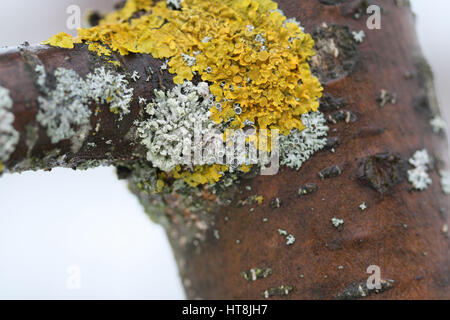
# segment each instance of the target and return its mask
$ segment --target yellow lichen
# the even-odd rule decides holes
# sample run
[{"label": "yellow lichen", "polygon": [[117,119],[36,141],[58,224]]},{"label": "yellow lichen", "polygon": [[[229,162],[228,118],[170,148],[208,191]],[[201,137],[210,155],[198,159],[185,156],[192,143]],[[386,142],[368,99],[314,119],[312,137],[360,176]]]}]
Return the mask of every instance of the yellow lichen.
[{"label": "yellow lichen", "polygon": [[251,172],[250,171],[252,167],[253,166],[243,165],[242,165],[240,169],[240,171],[244,172],[245,173]]},{"label": "yellow lichen", "polygon": [[199,185],[208,184],[214,184],[220,180],[224,173],[228,171],[228,166],[224,165],[207,165],[203,166],[196,166],[193,172],[188,171],[184,170],[179,166],[172,171],[173,177],[177,179],[182,179],[189,185],[195,187]]},{"label": "yellow lichen", "polygon": [[88,42],[88,49],[91,51],[95,52],[100,56],[104,55],[109,56],[111,55],[111,50],[108,49],[104,46],[97,42]]},{"label": "yellow lichen", "polygon": [[53,36],[49,39],[46,41],[42,42],[42,44],[45,44],[68,49],[73,49],[75,41],[73,37],[66,33],[62,32],[58,34]]},{"label": "yellow lichen", "polygon": [[0,160],[0,173],[2,173],[4,169],[4,166],[2,162]]},{"label": "yellow lichen", "polygon": [[118,61],[112,60],[108,60],[107,62],[117,67],[120,67],[121,65],[122,64]]},{"label": "yellow lichen", "polygon": [[[103,43],[124,55],[131,53],[143,53],[150,54],[156,58],[170,58],[169,71],[175,74],[174,82],[180,84],[185,80],[192,80],[194,72],[198,72],[203,80],[211,83],[211,91],[219,101],[223,100],[221,110],[213,108],[211,118],[218,123],[233,118],[232,126],[238,128],[244,127],[243,121],[248,120],[257,123],[259,128],[278,128],[285,136],[294,128],[305,129],[298,116],[310,111],[317,111],[322,88],[318,80],[311,73],[308,61],[314,53],[314,42],[311,36],[303,32],[296,23],[286,23],[286,17],[277,11],[277,4],[269,0],[224,0],[218,1],[186,0],[182,1],[182,10],[170,10],[163,0],[155,4],[150,0],[129,0],[122,9],[109,15],[96,27],[79,30],[79,35],[75,42],[86,41]],[[195,64],[189,66],[182,55],[187,55],[195,58]],[[242,109],[242,114],[235,114],[235,104],[239,104]],[[133,14],[139,11],[147,11],[140,17],[133,18]]]},{"label": "yellow lichen", "polygon": [[260,205],[263,203],[264,197],[261,195],[257,196],[253,199],[257,202],[255,203],[258,203]]},{"label": "yellow lichen", "polygon": [[[169,72],[175,74],[174,83],[181,84],[186,80],[192,80],[195,72],[199,74],[202,80],[210,84],[210,89],[220,106],[211,108],[211,119],[216,123],[230,121],[230,128],[242,128],[250,121],[259,129],[277,129],[286,136],[294,129],[301,130],[305,128],[300,119],[301,115],[318,109],[320,97],[323,89],[317,78],[312,76],[308,61],[314,54],[314,42],[311,36],[303,32],[296,23],[291,23],[277,8],[277,4],[271,0],[185,0],[181,2],[182,10],[173,10],[167,7],[166,1],[138,0],[128,0],[123,8],[106,16],[96,27],[79,29],[77,39],[61,35],[50,38],[48,44],[67,47],[76,43],[84,42],[100,54],[110,49],[125,55],[132,53],[151,54],[154,58],[169,59]],[[198,167],[192,172],[175,170],[174,177],[184,179],[189,185],[194,185],[217,182],[228,167],[219,165]],[[249,171],[248,166],[241,171]]]}]

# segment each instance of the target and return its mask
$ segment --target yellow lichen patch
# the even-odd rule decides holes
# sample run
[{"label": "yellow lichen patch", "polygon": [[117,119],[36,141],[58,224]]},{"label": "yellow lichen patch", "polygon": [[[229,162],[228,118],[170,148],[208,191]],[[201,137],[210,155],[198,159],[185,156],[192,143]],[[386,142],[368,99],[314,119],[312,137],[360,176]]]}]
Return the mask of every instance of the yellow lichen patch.
[{"label": "yellow lichen patch", "polygon": [[156,189],[155,193],[160,193],[164,190],[165,184],[164,179],[161,178],[157,180]]},{"label": "yellow lichen patch", "polygon": [[[102,55],[101,51],[110,49],[124,55],[131,53],[151,54],[154,58],[168,59],[169,72],[174,73],[174,84],[181,84],[187,80],[192,80],[195,72],[208,84],[210,91],[216,98],[216,106],[212,107],[210,119],[217,124],[226,122],[228,127],[234,129],[242,128],[251,122],[259,129],[278,129],[282,135],[287,135],[294,129],[305,130],[300,115],[317,110],[323,89],[317,78],[313,77],[308,62],[314,54],[314,42],[311,36],[303,31],[295,21],[287,19],[272,0],[182,0],[180,10],[173,10],[167,6],[166,1],[138,0],[128,0],[123,8],[106,16],[96,27],[79,29],[77,39],[65,37],[53,38],[46,43],[59,46],[85,42]],[[173,172],[174,177],[183,179],[190,185],[195,185],[217,182],[229,167],[220,165],[196,167],[193,171],[185,171],[181,168]],[[250,167],[243,167],[242,171],[248,171]]]},{"label": "yellow lichen patch", "polygon": [[110,50],[104,46],[97,42],[88,42],[88,49],[91,51],[95,52],[100,56],[104,55],[109,56],[111,55],[111,50]]},{"label": "yellow lichen patch", "polygon": [[107,62],[117,67],[120,67],[121,65],[122,64],[118,61],[112,60],[108,60]]},{"label": "yellow lichen patch", "polygon": [[46,41],[42,42],[42,44],[45,44],[57,47],[65,48],[69,49],[73,49],[75,41],[73,37],[66,33],[62,32],[58,34],[53,36],[49,39]]},{"label": "yellow lichen patch", "polygon": [[252,167],[253,166],[243,165],[242,165],[240,169],[240,171],[244,172],[242,173],[246,173],[250,172],[250,171]]},{"label": "yellow lichen patch", "polygon": [[263,203],[264,197],[261,195],[257,196],[253,199],[255,200],[257,204],[261,205]]},{"label": "yellow lichen patch", "polygon": [[192,172],[184,170],[179,166],[172,171],[173,177],[177,179],[182,179],[189,185],[195,187],[199,185],[210,184],[214,184],[220,180],[224,173],[228,171],[228,166],[224,165],[206,165],[204,166],[196,166]]},{"label": "yellow lichen patch", "polygon": [[[311,73],[308,61],[314,53],[314,42],[311,36],[303,32],[296,23],[287,22],[286,17],[276,10],[278,5],[270,0],[223,0],[219,1],[187,0],[182,1],[182,10],[172,10],[168,8],[165,1],[154,3],[150,0],[129,0],[122,9],[107,16],[98,26],[88,29],[80,29],[77,41],[98,41],[125,55],[129,53],[146,53],[158,58],[170,58],[169,71],[177,75],[173,79],[179,85],[185,80],[192,80],[194,71],[199,73],[202,79],[211,83],[211,91],[221,103],[221,109],[213,108],[211,119],[218,123],[232,119],[232,127],[241,128],[245,120],[255,122],[259,128],[278,128],[285,136],[294,128],[304,130],[299,115],[312,111],[317,111],[322,90],[320,83]],[[147,12],[143,15],[134,17],[136,12]],[[238,105],[240,112],[235,112]]]},{"label": "yellow lichen patch", "polygon": [[4,166],[2,162],[0,160],[0,173],[2,173],[4,169]]}]

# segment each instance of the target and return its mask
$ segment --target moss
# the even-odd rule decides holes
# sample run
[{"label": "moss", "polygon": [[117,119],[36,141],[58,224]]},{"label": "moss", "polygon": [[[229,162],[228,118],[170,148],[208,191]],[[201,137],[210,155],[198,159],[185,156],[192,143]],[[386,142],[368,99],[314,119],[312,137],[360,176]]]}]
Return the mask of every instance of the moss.
[{"label": "moss", "polygon": [[293,245],[294,244],[296,240],[294,236],[291,234],[287,234],[289,233],[285,230],[279,229],[278,230],[279,235],[285,236],[286,240],[286,245],[289,246]]}]

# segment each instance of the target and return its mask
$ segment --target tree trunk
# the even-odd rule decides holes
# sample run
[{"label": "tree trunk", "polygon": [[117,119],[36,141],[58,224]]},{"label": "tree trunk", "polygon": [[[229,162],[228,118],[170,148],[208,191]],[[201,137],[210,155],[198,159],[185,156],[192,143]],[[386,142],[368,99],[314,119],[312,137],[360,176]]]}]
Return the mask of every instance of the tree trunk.
[{"label": "tree trunk", "polygon": [[[323,67],[322,82],[326,80],[322,110],[332,119],[340,112],[351,112],[357,121],[331,122],[330,143],[339,142],[334,152],[322,151],[297,172],[283,167],[277,176],[260,176],[242,182],[231,203],[215,210],[204,241],[189,242],[191,229],[186,230],[186,221],[174,218],[168,225],[168,234],[176,256],[188,297],[208,299],[251,299],[269,296],[290,299],[315,299],[360,298],[367,296],[371,299],[449,299],[450,262],[447,232],[449,201],[440,189],[438,169],[444,169],[448,160],[446,139],[433,133],[429,120],[438,113],[431,74],[419,48],[415,33],[414,16],[405,1],[376,1],[382,8],[382,30],[366,31],[367,37],[357,50],[359,58],[350,54],[336,64],[358,61],[352,71],[343,71],[346,67],[333,66],[338,74],[334,79],[328,79],[330,73]],[[325,24],[347,26],[352,30],[366,30],[366,18],[354,19],[355,14],[365,1],[349,1],[340,5],[324,6],[325,1],[279,1],[280,7],[289,17],[297,17],[310,33]],[[425,192],[412,191],[405,177],[407,161],[415,151],[426,148],[437,160],[431,175],[433,183]],[[367,268],[372,265],[379,266],[383,282],[378,294],[366,288]],[[326,179],[320,178],[320,171],[337,165],[343,168],[339,176]],[[381,107],[379,96],[383,90],[396,96],[395,102]],[[253,195],[263,195],[265,200],[263,204],[239,205]],[[311,194],[298,196],[298,190],[308,184],[316,184],[319,189]],[[279,229],[295,236],[295,243],[288,246],[284,235],[279,235]],[[331,222],[334,216],[345,221],[338,229]],[[168,200],[169,211],[173,211],[177,202]],[[271,268],[272,274],[264,278],[265,268]],[[363,212],[359,207],[363,202],[368,206]],[[258,273],[256,281],[252,281],[252,272]]]},{"label": "tree trunk", "polygon": [[[250,174],[218,196],[205,189],[185,194],[148,195],[139,191],[131,178],[131,186],[152,218],[165,226],[174,251],[188,298],[209,299],[255,299],[262,298],[303,299],[445,299],[450,297],[450,270],[448,228],[449,199],[441,189],[439,172],[448,164],[447,141],[444,135],[434,133],[429,120],[439,116],[431,73],[421,53],[414,30],[414,16],[407,1],[304,1],[278,0],[279,8],[289,17],[296,17],[315,39],[318,52],[311,65],[325,87],[321,108],[328,118],[330,129],[327,149],[317,154],[298,171],[282,168],[276,176],[259,176]],[[139,117],[139,104],[134,101],[131,112],[117,128],[114,116],[107,111],[91,117],[91,128],[100,123],[102,128],[75,151],[67,140],[54,145],[42,131],[34,140],[30,134],[21,135],[17,150],[4,165],[10,171],[50,168],[56,166],[77,167],[100,160],[120,167],[118,172],[127,178],[122,165],[139,158],[140,148],[129,136],[133,121]],[[0,84],[9,88],[14,101],[15,127],[21,133],[36,125],[38,87],[36,83],[35,65],[43,63],[48,71],[67,64],[84,76],[93,67],[106,63],[88,51],[83,44],[73,50],[28,47],[3,52],[0,56]],[[407,174],[414,167],[408,161],[416,151],[424,149],[433,157],[434,161],[429,173],[433,183],[422,192],[413,189]],[[139,95],[149,98],[153,88],[173,87],[171,75],[161,72],[148,83],[143,78],[132,85]],[[125,71],[138,69],[143,75],[147,64],[159,69],[162,62],[145,55],[132,55],[127,57],[118,56]],[[381,30],[367,30],[365,8],[373,3],[382,7]],[[371,290],[366,283],[368,266],[378,266],[381,273],[381,288]],[[366,37],[361,44],[354,44],[352,31],[366,30]],[[256,196],[264,196],[262,204],[255,202]]]}]

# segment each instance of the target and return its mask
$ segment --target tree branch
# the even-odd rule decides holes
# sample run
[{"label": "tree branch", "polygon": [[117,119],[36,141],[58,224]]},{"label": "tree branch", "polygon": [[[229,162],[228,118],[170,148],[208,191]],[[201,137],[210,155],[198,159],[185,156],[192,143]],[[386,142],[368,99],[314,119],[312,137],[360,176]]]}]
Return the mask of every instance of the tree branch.
[{"label": "tree branch", "polygon": [[[441,190],[439,172],[448,166],[447,142],[443,135],[434,133],[430,121],[439,116],[431,73],[421,53],[414,31],[414,18],[407,1],[302,1],[278,0],[278,4],[287,16],[297,18],[316,41],[317,54],[311,61],[312,69],[324,85],[325,93],[321,106],[331,126],[327,149],[316,155],[298,171],[285,168],[276,176],[252,176],[252,172],[228,185],[202,186],[155,194],[143,189],[135,175],[144,175],[149,172],[141,168],[122,176],[130,178],[130,185],[151,217],[165,226],[174,250],[188,297],[215,299],[276,298],[299,299],[369,298],[400,299],[449,298],[450,274],[448,228],[449,199]],[[8,50],[0,54],[0,85],[9,89],[13,101],[14,127],[20,134],[20,142],[5,166],[12,171],[59,166],[78,167],[91,161],[106,160],[113,164],[142,159],[144,154],[132,136],[133,122],[139,118],[142,108],[136,99],[131,104],[131,112],[122,118],[104,109],[96,116],[97,105],[91,104],[90,133],[75,153],[73,139],[53,144],[45,129],[36,122],[38,96],[44,94],[35,65],[42,63],[48,74],[45,85],[55,86],[54,72],[57,67],[72,68],[82,77],[107,64],[81,45],[72,50],[39,47]],[[171,88],[171,75],[159,72],[162,62],[145,55],[114,56],[121,64],[120,72],[125,73],[137,96],[151,100],[154,88]],[[427,169],[433,183],[423,192],[415,191],[408,176],[415,167],[408,160],[419,150],[427,149],[434,161]],[[367,31],[364,16],[369,2],[383,7],[382,30]],[[372,290],[366,287],[367,268],[373,264],[381,268],[382,289]],[[352,31],[366,30],[367,37],[358,45]],[[148,84],[143,77],[150,65],[156,74]],[[138,70],[142,78],[134,83],[131,79],[133,70]],[[38,139],[33,135],[37,125]]]},{"label": "tree branch", "polygon": [[[110,112],[106,105],[90,102],[89,108],[92,114],[89,120],[89,131],[86,135],[53,143],[46,130],[36,119],[39,109],[38,97],[47,95],[46,88],[50,91],[56,87],[55,69],[62,68],[74,71],[84,79],[97,68],[106,67],[124,75],[130,87],[134,89],[134,97],[141,97],[150,101],[154,95],[154,88],[173,88],[172,75],[159,69],[163,62],[148,55],[135,55],[123,56],[116,54],[111,58],[98,57],[96,53],[89,51],[87,45],[78,45],[71,50],[45,46],[30,46],[26,44],[18,48],[4,49],[0,50],[0,85],[8,89],[13,103],[12,112],[15,118],[14,127],[20,134],[20,139],[14,152],[4,164],[5,168],[11,172],[42,169],[47,170],[57,166],[73,168],[84,168],[101,164],[115,164],[140,158],[142,154],[139,144],[135,142],[133,131],[133,122],[139,118],[143,108],[139,104],[139,99],[135,98],[130,104],[130,112],[121,119],[120,115]],[[44,89],[39,84],[38,66],[43,66],[47,75]],[[134,82],[131,77],[135,70],[142,76]],[[107,61],[120,61],[120,66],[116,67]],[[59,105],[58,108],[67,109],[70,105]]]}]

